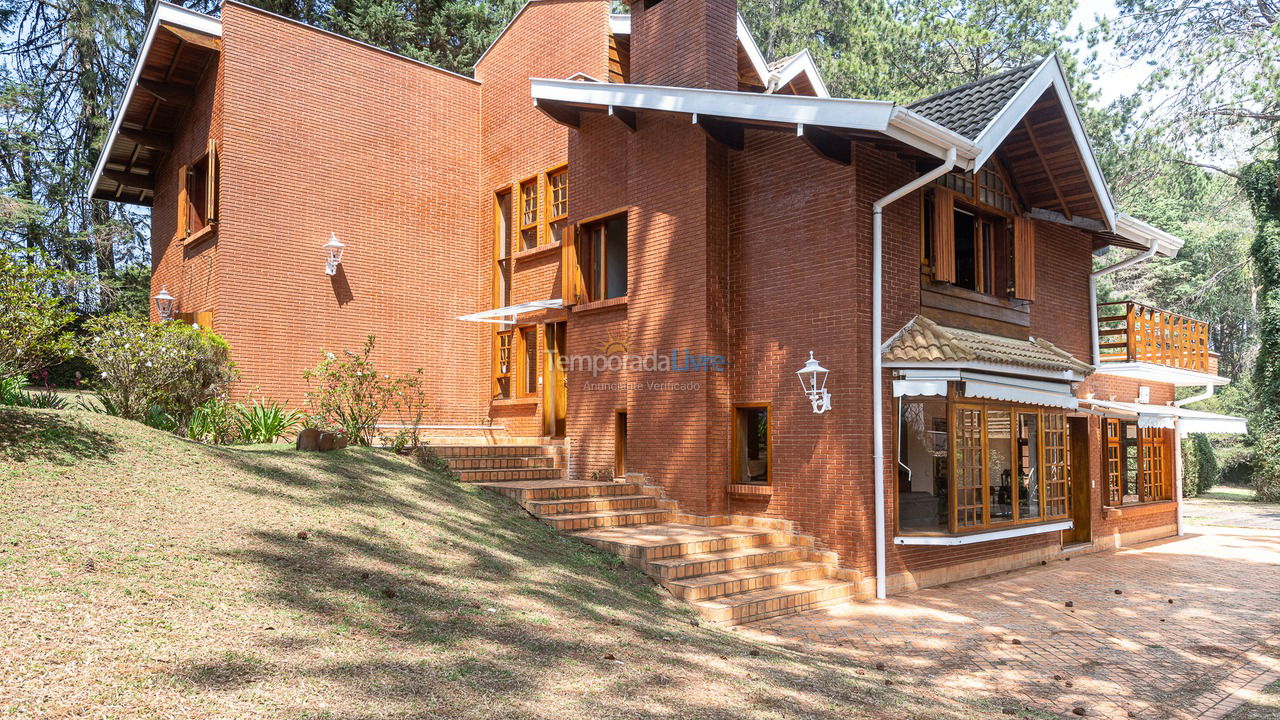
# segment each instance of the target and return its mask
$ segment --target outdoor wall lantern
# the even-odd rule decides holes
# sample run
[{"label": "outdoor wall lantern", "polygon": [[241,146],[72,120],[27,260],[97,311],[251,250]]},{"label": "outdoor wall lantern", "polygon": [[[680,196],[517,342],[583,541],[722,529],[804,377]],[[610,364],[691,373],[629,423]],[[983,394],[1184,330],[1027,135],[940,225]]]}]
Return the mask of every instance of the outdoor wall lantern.
[{"label": "outdoor wall lantern", "polygon": [[326,268],[326,274],[332,276],[336,274],[338,265],[341,263],[343,252],[345,246],[331,231],[331,237],[327,243],[323,246],[328,253]]},{"label": "outdoor wall lantern", "polygon": [[810,350],[810,355],[804,366],[797,373],[805,393],[810,401],[814,413],[819,414],[825,413],[831,409],[831,397],[825,386],[829,371],[821,366]]},{"label": "outdoor wall lantern", "polygon": [[166,287],[162,283],[162,290],[153,298],[159,316],[162,321],[167,322],[173,319],[173,312],[176,299],[168,292]]}]

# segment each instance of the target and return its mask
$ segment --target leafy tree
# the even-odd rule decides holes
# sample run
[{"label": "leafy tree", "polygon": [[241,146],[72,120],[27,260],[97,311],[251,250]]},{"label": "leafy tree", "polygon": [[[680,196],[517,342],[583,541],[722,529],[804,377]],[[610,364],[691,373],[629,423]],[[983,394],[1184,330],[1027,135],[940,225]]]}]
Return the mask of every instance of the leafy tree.
[{"label": "leafy tree", "polygon": [[[1165,94],[1167,98],[1150,108],[1147,114],[1166,125],[1166,136],[1176,144],[1199,142],[1203,147],[1219,149],[1240,136],[1227,131],[1238,129],[1257,132],[1264,144],[1280,124],[1280,41],[1280,5],[1273,0],[1204,0],[1193,4],[1177,0],[1117,0],[1118,20],[1103,20],[1091,38],[1094,42],[1108,40],[1123,57],[1152,65],[1154,71],[1143,92]],[[1261,145],[1254,145],[1246,154],[1254,154]]]},{"label": "leafy tree", "polygon": [[[774,59],[808,48],[813,54],[833,95],[908,102],[1007,69],[1037,60],[1064,49],[1066,27],[1076,3],[1072,0],[837,0],[741,0],[739,7],[767,58]],[[1064,53],[1070,67],[1076,66],[1070,53]]]},{"label": "leafy tree", "polygon": [[0,332],[0,380],[30,374],[40,368],[56,363],[72,354],[73,340],[65,328],[74,320],[74,314],[60,298],[57,290],[65,281],[65,275],[50,268],[16,261],[4,253],[0,253]]}]

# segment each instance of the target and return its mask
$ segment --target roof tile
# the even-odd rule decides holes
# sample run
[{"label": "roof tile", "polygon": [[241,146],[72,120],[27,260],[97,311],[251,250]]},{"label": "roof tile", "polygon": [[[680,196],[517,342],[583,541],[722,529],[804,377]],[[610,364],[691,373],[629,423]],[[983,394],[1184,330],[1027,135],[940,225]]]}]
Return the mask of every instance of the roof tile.
[{"label": "roof tile", "polygon": [[891,362],[931,362],[944,363],[983,362],[1042,370],[1067,371],[1087,374],[1092,372],[1092,367],[1043,339],[1031,338],[1024,340],[1009,338],[973,331],[942,326],[923,316],[916,316],[890,342],[883,355],[884,360]]},{"label": "roof tile", "polygon": [[914,102],[908,108],[954,131],[971,140],[975,139],[1034,73],[1041,63],[1035,62],[992,75]]}]

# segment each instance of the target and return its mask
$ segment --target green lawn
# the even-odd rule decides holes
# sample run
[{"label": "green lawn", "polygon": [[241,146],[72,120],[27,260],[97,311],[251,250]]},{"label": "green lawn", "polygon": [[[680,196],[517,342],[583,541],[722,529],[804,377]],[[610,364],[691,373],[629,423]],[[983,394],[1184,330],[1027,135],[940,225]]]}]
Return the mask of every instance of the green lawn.
[{"label": "green lawn", "polygon": [[384,450],[354,449],[324,455],[295,453],[290,447],[215,448],[185,441],[134,423],[79,411],[0,409],[0,717],[209,718],[860,718],[987,718],[1001,715],[993,702],[936,696],[902,675],[856,666],[835,655],[804,655],[750,642],[730,632],[693,624],[690,610],[608,555],[552,532],[505,499],[437,476]]},{"label": "green lawn", "polygon": [[1211,488],[1201,493],[1198,497],[1207,499],[1241,501],[1254,501],[1256,494],[1252,488],[1235,486],[1219,485]]}]

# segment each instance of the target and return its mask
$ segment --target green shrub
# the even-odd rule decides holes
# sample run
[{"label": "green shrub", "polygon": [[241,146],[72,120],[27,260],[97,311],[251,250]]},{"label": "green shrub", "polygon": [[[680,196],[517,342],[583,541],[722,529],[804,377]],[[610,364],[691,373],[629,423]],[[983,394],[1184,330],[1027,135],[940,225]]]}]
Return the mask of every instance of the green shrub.
[{"label": "green shrub", "polygon": [[286,409],[278,403],[271,401],[268,405],[256,399],[251,406],[238,408],[238,427],[240,436],[246,443],[255,444],[272,443],[302,423],[303,417],[300,412]]},{"label": "green shrub", "polygon": [[64,409],[69,405],[63,396],[48,391],[36,392],[29,392],[24,389],[28,383],[26,376],[14,376],[0,380],[0,405],[7,405],[32,408],[47,409]]},{"label": "green shrub", "polygon": [[157,426],[172,424],[177,431],[185,428],[196,408],[206,401],[223,393],[235,377],[227,343],[211,331],[176,322],[157,324],[119,314],[93,320],[88,326],[89,336],[84,345],[84,355],[99,369],[98,392],[106,412],[139,421],[155,420]]},{"label": "green shrub", "polygon": [[379,373],[371,359],[376,337],[369,335],[360,351],[326,352],[322,361],[315,367],[304,372],[304,376],[312,387],[306,394],[305,425],[325,430],[341,431],[354,443],[367,446],[372,444],[376,433],[378,420],[385,414],[410,415],[414,430],[412,442],[417,443],[416,429],[425,407],[425,392],[422,386],[422,371],[399,377]]},{"label": "green shrub", "polygon": [[53,268],[17,261],[6,253],[0,252],[0,330],[0,378],[30,375],[39,368],[59,362],[73,353],[74,337],[65,330],[75,317],[72,309],[56,292],[58,286],[67,280],[66,274]]},{"label": "green shrub", "polygon": [[1215,449],[1207,436],[1200,434],[1192,434],[1182,442],[1183,460],[1183,497],[1195,497],[1218,484],[1221,479],[1221,470]]},{"label": "green shrub", "polygon": [[207,400],[196,407],[192,413],[187,432],[189,438],[205,443],[223,445],[236,443],[240,438],[240,424],[238,420],[242,407],[237,403],[232,403],[221,397],[215,397]]}]

